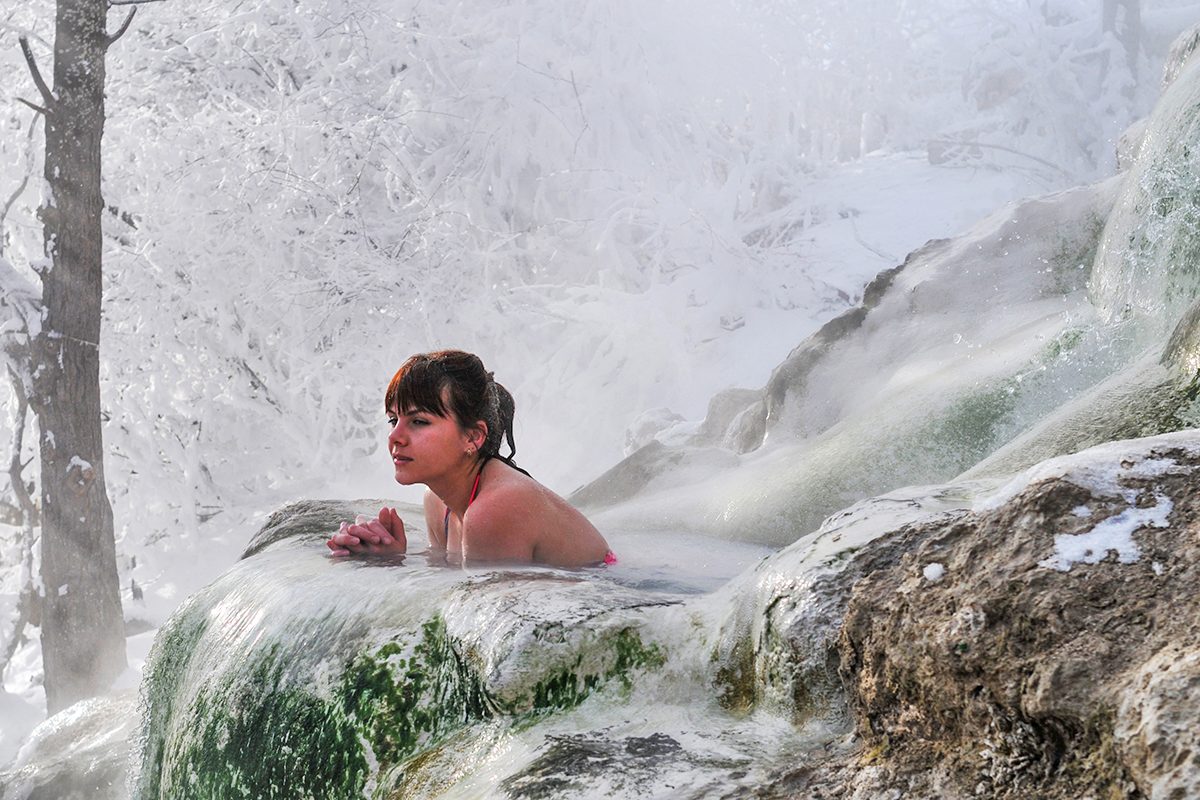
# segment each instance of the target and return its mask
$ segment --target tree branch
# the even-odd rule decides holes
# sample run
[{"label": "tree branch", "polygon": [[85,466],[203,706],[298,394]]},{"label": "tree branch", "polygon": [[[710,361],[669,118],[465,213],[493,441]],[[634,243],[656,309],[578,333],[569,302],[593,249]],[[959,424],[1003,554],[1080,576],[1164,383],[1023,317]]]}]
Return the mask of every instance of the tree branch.
[{"label": "tree branch", "polygon": [[[129,27],[136,13],[137,9],[135,4],[118,30],[113,34],[107,37],[107,46],[110,46],[123,36]],[[123,3],[114,3],[110,2],[110,5],[120,5]]]},{"label": "tree branch", "polygon": [[[20,36],[19,42],[26,61],[34,81],[45,103],[45,109],[37,109],[45,113],[49,113],[48,109],[52,109],[55,103],[53,94],[43,78],[37,66],[27,36]],[[32,106],[33,104],[23,101]]]},{"label": "tree branch", "polygon": [[23,514],[23,524],[27,527],[32,527],[36,511],[31,497],[23,482],[22,475],[25,465],[21,463],[21,452],[29,402],[24,392],[24,387],[16,376],[9,374],[17,395],[18,406],[17,411],[18,418],[16,427],[13,433],[13,448],[9,471],[9,478]]},{"label": "tree branch", "polygon": [[[32,175],[32,160],[26,151],[26,171],[20,184],[0,210],[0,231],[2,231],[4,223],[14,204],[27,187]],[[32,139],[35,126],[31,123],[28,129],[27,138],[27,148]],[[3,255],[4,244],[3,237],[0,235],[0,256]]]},{"label": "tree branch", "polygon": [[22,512],[21,554],[22,582],[17,607],[17,617],[0,656],[0,677],[8,666],[20,644],[23,632],[32,615],[34,601],[32,560],[34,541],[33,529],[35,522],[36,509],[24,484],[22,474],[24,467],[20,458],[28,410],[28,399],[23,385],[10,368],[9,375],[16,393],[18,402],[16,427],[13,433],[13,449],[9,472],[9,477]]},{"label": "tree branch", "polygon": [[153,2],[163,2],[166,0],[109,0],[108,5],[111,7],[129,5],[138,5]]},{"label": "tree branch", "polygon": [[948,146],[982,148],[998,150],[1014,154],[1040,163],[1060,173],[1064,176],[1070,178],[1074,177],[1069,171],[1045,159],[1011,148],[1000,145],[984,143],[976,141],[934,140],[929,140],[928,144],[936,144]]},{"label": "tree branch", "polygon": [[128,212],[122,210],[117,206],[109,204],[106,208],[107,211],[130,227],[136,230],[138,227],[136,218]]},{"label": "tree branch", "polygon": [[49,109],[37,105],[23,98],[16,98],[17,101],[22,103],[39,113],[49,115],[50,113]]}]

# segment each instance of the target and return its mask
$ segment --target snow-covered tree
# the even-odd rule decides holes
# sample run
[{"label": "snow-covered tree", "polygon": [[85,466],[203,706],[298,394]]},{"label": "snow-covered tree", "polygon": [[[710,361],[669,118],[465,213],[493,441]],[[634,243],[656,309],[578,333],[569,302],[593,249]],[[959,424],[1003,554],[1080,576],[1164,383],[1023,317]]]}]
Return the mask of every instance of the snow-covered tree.
[{"label": "snow-covered tree", "polygon": [[[27,37],[19,40],[38,93],[40,105],[26,101],[43,115],[45,128],[44,176],[48,197],[38,212],[43,222],[45,257],[36,267],[43,287],[37,302],[5,263],[5,288],[16,286],[12,303],[23,325],[29,351],[11,362],[22,413],[26,400],[39,419],[41,466],[41,594],[39,600],[47,709],[52,712],[105,691],[126,666],[123,616],[119,596],[112,511],[104,479],[99,374],[102,280],[101,141],[104,123],[105,55],[124,28],[110,36],[107,29],[108,0],[57,0],[53,84],[44,81]],[[13,479],[15,489],[20,481],[19,469]]]}]

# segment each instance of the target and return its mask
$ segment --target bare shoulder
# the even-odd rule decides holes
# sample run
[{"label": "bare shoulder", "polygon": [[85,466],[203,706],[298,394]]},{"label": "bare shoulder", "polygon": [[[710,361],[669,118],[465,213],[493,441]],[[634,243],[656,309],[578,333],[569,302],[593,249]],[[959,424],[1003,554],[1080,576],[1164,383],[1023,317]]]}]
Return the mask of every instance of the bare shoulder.
[{"label": "bare shoulder", "polygon": [[463,553],[466,559],[484,561],[513,561],[528,562],[533,560],[533,543],[526,520],[528,509],[537,505],[536,482],[501,463],[492,461],[484,467],[483,486],[478,497],[470,506],[464,518]]},{"label": "bare shoulder", "polygon": [[484,480],[489,484],[485,502],[477,502],[468,513],[470,537],[474,544],[494,543],[487,549],[505,553],[500,557],[565,566],[577,566],[596,563],[603,560],[607,551],[607,543],[591,523],[564,499],[538,482],[503,463],[494,461],[488,465]]}]

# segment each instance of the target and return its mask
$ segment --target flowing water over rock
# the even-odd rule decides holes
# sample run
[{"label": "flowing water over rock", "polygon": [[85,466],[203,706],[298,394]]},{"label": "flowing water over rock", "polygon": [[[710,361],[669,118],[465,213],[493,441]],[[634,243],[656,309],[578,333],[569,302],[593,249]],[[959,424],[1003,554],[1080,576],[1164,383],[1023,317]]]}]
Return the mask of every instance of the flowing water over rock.
[{"label": "flowing water over rock", "polygon": [[1099,184],[1011,204],[956,239],[932,241],[868,285],[862,306],[835,319],[795,349],[761,390],[737,390],[713,399],[704,427],[684,446],[653,445],[634,454],[571,498],[614,528],[651,519],[664,528],[685,527],[714,535],[785,545],[851,502],[910,484],[936,484],[962,477],[1011,475],[1040,461],[1107,441],[1157,434],[1200,424],[1196,402],[1200,357],[1196,272],[1200,206],[1200,163],[1196,159],[1196,109],[1200,107],[1200,83],[1187,49],[1168,68],[1176,75],[1147,125],[1131,171]]},{"label": "flowing water over rock", "polygon": [[351,508],[335,503],[284,509],[247,550],[252,554],[184,605],[160,633],[146,674],[148,718],[135,797],[376,797],[473,796],[485,786],[500,797],[589,796],[601,785],[619,794],[639,793],[654,785],[722,793],[764,782],[771,768],[788,764],[795,747],[810,748],[828,741],[834,731],[802,732],[772,717],[760,722],[724,707],[710,689],[717,664],[709,651],[720,610],[708,595],[651,592],[622,585],[623,569],[570,571],[547,569],[455,571],[415,555],[381,561],[332,559],[323,552],[323,541]]},{"label": "flowing water over rock", "polygon": [[[623,562],[610,570],[448,569],[416,554],[389,561],[331,559],[320,543],[356,505],[313,502],[283,509],[251,543],[242,562],[182,605],[158,636],[143,684],[143,720],[131,776],[133,798],[670,798],[913,797],[1180,798],[1200,795],[1195,719],[1200,712],[1200,609],[1197,398],[1200,394],[1200,306],[1196,306],[1200,169],[1195,157],[1200,71],[1184,47],[1127,174],[1108,182],[1008,207],[956,240],[931,242],[869,286],[864,303],[798,346],[763,388],[715,397],[705,424],[686,447],[650,444],[574,497],[606,529],[686,554],[697,533],[783,546],[728,581]],[[64,759],[62,743],[120,740],[133,712],[119,703],[47,722],[0,780],[5,799],[43,797],[62,773],[111,776],[121,748]],[[715,538],[710,545],[728,569],[753,550]]]}]

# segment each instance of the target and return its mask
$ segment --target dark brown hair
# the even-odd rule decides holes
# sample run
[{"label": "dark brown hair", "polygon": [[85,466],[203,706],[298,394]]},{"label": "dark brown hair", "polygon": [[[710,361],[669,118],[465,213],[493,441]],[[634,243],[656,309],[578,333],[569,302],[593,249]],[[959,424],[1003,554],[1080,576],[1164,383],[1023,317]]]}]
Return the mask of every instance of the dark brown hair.
[{"label": "dark brown hair", "polygon": [[[479,452],[481,459],[496,457],[511,464],[516,451],[512,428],[516,405],[511,394],[501,385],[495,382],[478,357],[462,351],[448,350],[411,356],[391,380],[385,395],[385,411],[393,410],[402,413],[414,410],[454,419],[464,431],[481,421],[487,426],[487,437]],[[507,456],[500,456],[500,446],[506,439],[510,451]]]}]

